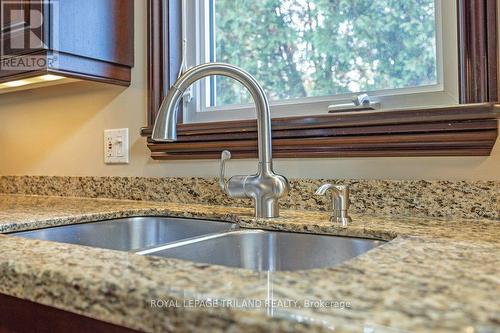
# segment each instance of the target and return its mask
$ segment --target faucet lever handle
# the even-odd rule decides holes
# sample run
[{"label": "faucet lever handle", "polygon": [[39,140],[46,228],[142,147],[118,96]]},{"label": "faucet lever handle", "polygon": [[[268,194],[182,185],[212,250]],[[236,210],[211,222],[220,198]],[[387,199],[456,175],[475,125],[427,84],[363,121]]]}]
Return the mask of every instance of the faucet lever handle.
[{"label": "faucet lever handle", "polygon": [[226,150],[223,150],[221,154],[220,171],[219,180],[219,184],[221,188],[224,193],[227,193],[227,188],[225,180],[225,167],[226,161],[230,160],[231,159],[231,155],[230,151]]}]

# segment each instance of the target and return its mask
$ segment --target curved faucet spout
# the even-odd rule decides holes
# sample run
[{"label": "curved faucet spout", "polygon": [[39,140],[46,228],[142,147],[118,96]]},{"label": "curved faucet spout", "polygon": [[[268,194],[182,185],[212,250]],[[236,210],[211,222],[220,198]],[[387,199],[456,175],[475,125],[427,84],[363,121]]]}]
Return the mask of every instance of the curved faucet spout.
[{"label": "curved faucet spout", "polygon": [[152,137],[154,141],[168,142],[177,140],[176,125],[178,105],[186,89],[196,81],[211,75],[220,75],[235,79],[245,86],[252,96],[256,107],[258,131],[258,150],[259,162],[258,171],[255,175],[245,176],[233,176],[226,183],[224,177],[224,163],[230,159],[230,153],[226,151],[222,153],[222,159],[220,177],[220,184],[223,191],[231,197],[236,198],[252,198],[255,203],[255,216],[262,218],[279,217],[279,206],[278,199],[287,194],[289,190],[289,183],[285,177],[275,174],[272,167],[272,142],[271,117],[269,103],[263,89],[253,76],[238,67],[222,63],[208,63],[191,68],[178,78],[162,103],[156,119]]},{"label": "curved faucet spout", "polygon": [[229,77],[239,81],[250,93],[255,104],[257,115],[258,134],[259,161],[264,164],[268,164],[272,161],[271,122],[271,117],[269,103],[265,93],[262,87],[251,74],[240,68],[229,64],[221,63],[207,63],[191,68],[179,77],[170,90],[161,105],[158,113],[153,131],[152,138],[154,141],[165,142],[177,141],[176,124],[179,103],[186,89],[195,82],[208,76],[217,75]]}]

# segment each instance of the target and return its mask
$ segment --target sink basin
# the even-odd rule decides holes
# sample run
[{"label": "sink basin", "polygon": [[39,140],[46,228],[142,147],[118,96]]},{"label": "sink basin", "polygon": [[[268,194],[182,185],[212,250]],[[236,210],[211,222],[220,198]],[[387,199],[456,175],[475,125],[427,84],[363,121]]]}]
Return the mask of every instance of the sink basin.
[{"label": "sink basin", "polygon": [[257,271],[287,271],[302,270],[335,266],[347,260],[362,254],[384,243],[383,241],[321,235],[263,231],[259,230],[241,230],[226,233],[208,236],[137,252],[138,254],[159,256],[186,260],[203,263],[249,269]]},{"label": "sink basin", "polygon": [[248,269],[258,271],[286,271],[303,270],[335,266],[347,260],[362,254],[384,243],[382,241],[322,235],[238,229],[237,225],[223,222],[181,218],[157,217],[135,217],[49,228],[31,231],[13,233],[14,236],[124,251],[131,251],[141,255],[149,255],[180,259],[202,263]]},{"label": "sink basin", "polygon": [[97,222],[49,228],[31,231],[15,233],[11,235],[27,238],[82,245],[101,248],[125,251],[135,250],[205,235],[232,230],[236,228],[235,224],[221,222],[179,218],[155,217],[134,217]]}]

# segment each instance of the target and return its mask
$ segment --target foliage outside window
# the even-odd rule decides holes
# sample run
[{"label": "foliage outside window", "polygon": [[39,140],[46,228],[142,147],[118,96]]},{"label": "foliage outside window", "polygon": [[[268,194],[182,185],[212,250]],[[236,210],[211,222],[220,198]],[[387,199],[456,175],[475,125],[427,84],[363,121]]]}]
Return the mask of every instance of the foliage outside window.
[{"label": "foliage outside window", "polygon": [[[213,50],[215,54],[215,60],[234,64],[246,69],[260,81],[272,101],[311,97],[328,96],[353,92],[408,88],[435,85],[438,81],[436,47],[436,13],[434,0],[414,0],[410,1],[392,0],[215,0],[212,9],[212,30],[214,34]],[[213,97],[211,106],[219,106],[250,103],[251,99],[242,86],[229,79],[219,77],[212,83]]]}]

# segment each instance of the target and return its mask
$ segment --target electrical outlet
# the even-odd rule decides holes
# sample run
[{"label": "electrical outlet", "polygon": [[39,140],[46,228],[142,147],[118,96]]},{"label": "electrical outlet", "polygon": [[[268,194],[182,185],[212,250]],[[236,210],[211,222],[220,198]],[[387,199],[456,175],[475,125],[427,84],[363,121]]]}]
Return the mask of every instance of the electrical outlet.
[{"label": "electrical outlet", "polygon": [[129,164],[129,128],[123,129],[112,129],[104,131],[104,160],[106,164]]}]

